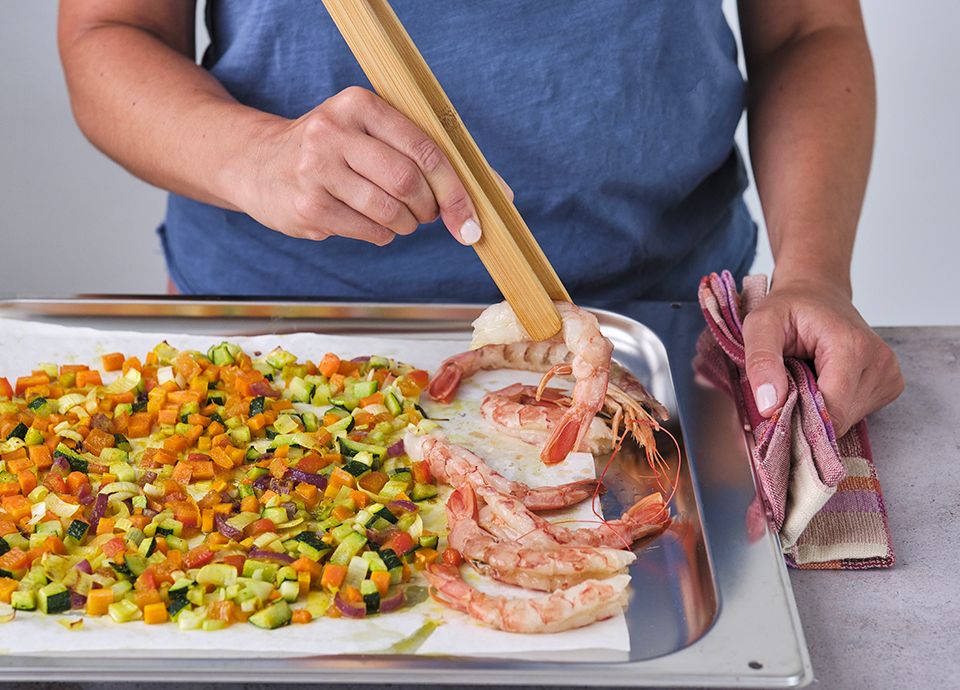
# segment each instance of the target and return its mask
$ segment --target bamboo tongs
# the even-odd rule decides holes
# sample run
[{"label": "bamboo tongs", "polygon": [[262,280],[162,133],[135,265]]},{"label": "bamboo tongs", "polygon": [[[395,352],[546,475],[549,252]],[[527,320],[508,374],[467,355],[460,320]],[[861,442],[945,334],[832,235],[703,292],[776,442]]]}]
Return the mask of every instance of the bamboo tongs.
[{"label": "bamboo tongs", "polygon": [[514,205],[499,184],[497,178],[430,69],[389,4],[388,0],[322,0],[325,6],[377,93],[431,137],[450,160],[474,203],[483,235],[474,246],[477,254],[530,336],[537,340],[549,339],[560,330],[561,321],[552,300],[570,301],[569,295]]}]

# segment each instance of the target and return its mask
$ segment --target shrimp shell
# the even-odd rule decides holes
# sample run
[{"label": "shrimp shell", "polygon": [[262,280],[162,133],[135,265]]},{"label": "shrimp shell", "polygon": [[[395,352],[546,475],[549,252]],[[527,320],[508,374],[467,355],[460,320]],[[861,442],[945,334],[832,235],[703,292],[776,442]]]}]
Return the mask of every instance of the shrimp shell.
[{"label": "shrimp shell", "polygon": [[520,501],[530,510],[553,510],[576,504],[594,495],[600,485],[599,479],[587,479],[560,485],[534,488],[520,482],[510,480],[490,468],[481,458],[465,448],[450,443],[440,436],[417,436],[409,432],[405,437],[405,452],[413,459],[427,460],[431,472],[437,479],[457,489],[465,485],[480,486],[489,486]]},{"label": "shrimp shell", "polygon": [[447,538],[449,546],[457,550],[480,572],[503,582],[541,591],[550,591],[571,586],[586,580],[611,576],[621,572],[637,558],[631,552],[601,547],[560,546],[548,549],[527,547],[513,541],[501,541],[478,525],[478,505],[473,488],[466,484],[452,493],[447,502],[448,533]]},{"label": "shrimp shell", "polygon": [[450,566],[433,564],[424,573],[432,587],[446,605],[461,611],[490,627],[504,631],[522,633],[553,633],[585,626],[620,613],[627,604],[629,575],[621,575],[602,580],[587,580],[567,589],[527,598],[515,598],[485,594],[465,583],[458,570]]}]

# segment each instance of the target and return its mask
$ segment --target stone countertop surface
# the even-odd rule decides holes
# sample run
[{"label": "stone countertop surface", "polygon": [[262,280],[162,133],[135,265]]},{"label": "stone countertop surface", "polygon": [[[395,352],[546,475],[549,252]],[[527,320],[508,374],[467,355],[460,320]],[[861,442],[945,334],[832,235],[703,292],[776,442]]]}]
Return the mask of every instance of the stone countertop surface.
[{"label": "stone countertop surface", "polygon": [[[791,571],[791,578],[816,678],[812,687],[828,689],[937,688],[960,687],[960,490],[960,327],[902,327],[877,329],[898,354],[908,386],[898,401],[869,418],[869,434],[888,510],[897,561],[893,569],[872,571]],[[111,688],[131,690],[156,684],[49,683],[24,684],[23,688]],[[228,690],[266,690],[280,685],[237,684],[218,686]],[[351,686],[351,690],[381,690],[390,686]],[[450,678],[450,686],[469,684],[469,678]],[[184,683],[165,688],[189,688]]]}]

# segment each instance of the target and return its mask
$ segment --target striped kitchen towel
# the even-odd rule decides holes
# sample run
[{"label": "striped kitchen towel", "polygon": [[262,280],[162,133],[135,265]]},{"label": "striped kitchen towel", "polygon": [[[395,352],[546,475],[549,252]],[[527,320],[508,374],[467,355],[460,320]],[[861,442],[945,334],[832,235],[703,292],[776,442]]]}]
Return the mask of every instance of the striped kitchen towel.
[{"label": "striped kitchen towel", "polygon": [[742,320],[767,293],[766,276],[745,277],[742,294],[738,294],[733,276],[727,271],[702,278],[698,298],[708,325],[698,343],[697,371],[713,383],[727,390],[736,400],[753,441],[752,457],[763,509],[755,503],[747,520],[765,517],[778,533],[788,566],[806,569],[857,569],[891,567],[894,559],[886,511],[871,452],[864,420],[837,440],[813,372],[806,362],[790,357],[786,358],[789,388],[786,404],[768,420],[759,414],[745,371]]}]

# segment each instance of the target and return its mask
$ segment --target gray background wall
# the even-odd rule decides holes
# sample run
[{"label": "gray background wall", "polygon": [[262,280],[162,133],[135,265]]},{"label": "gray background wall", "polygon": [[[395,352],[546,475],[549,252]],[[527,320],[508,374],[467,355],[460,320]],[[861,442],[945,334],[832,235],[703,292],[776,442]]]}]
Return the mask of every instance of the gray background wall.
[{"label": "gray background wall", "polygon": [[[0,293],[64,295],[82,292],[163,292],[166,283],[163,261],[154,230],[163,213],[164,194],[140,182],[101,155],[82,137],[71,117],[55,46],[56,4],[51,0],[5,3],[0,36]],[[869,321],[877,325],[960,323],[955,276],[960,258],[960,215],[957,210],[960,140],[955,131],[960,120],[960,72],[954,46],[960,23],[960,4],[938,0],[918,0],[908,3],[885,0],[864,0],[864,12],[876,62],[879,90],[878,141],[853,271],[856,303]],[[755,270],[768,272],[773,264],[765,242],[758,253]],[[756,218],[761,218],[756,196],[748,197]],[[733,1],[725,0],[724,7],[732,17]]]}]

